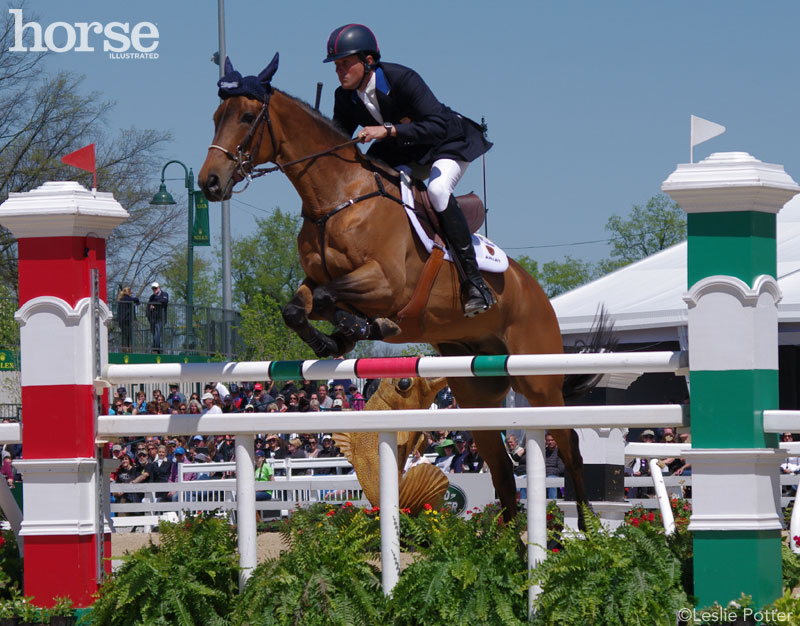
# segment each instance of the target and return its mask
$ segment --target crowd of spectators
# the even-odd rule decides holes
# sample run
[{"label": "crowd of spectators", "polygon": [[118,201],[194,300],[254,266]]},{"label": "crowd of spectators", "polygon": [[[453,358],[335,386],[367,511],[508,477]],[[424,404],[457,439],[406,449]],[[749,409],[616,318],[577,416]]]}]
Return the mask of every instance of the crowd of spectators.
[{"label": "crowd of spectators", "polygon": [[[363,410],[366,401],[354,382],[347,380],[335,380],[326,384],[303,380],[278,383],[272,381],[225,385],[219,382],[205,384],[202,394],[197,392],[185,396],[177,383],[169,385],[166,396],[160,389],[153,390],[150,399],[142,389],[133,398],[125,387],[118,387],[109,403],[109,413],[114,415],[236,413],[249,412],[302,412]],[[109,446],[111,456],[121,462],[112,476],[112,483],[178,483],[178,463],[184,463],[183,481],[224,477],[231,474],[221,471],[206,471],[194,466],[206,463],[234,461],[234,439],[231,435],[203,436],[197,435],[186,437],[123,437]],[[343,456],[330,433],[262,433],[255,438],[256,477],[257,481],[269,481],[286,470],[273,468],[267,459],[334,458]],[[480,473],[489,471],[469,431],[425,431],[426,443],[423,450],[407,460],[406,470],[419,463],[434,463],[446,473]],[[523,476],[526,470],[524,432],[510,431],[504,434],[506,449],[517,476]],[[13,460],[22,456],[21,444],[1,445],[2,458],[0,473],[11,487],[22,478],[13,466]],[[565,469],[554,438],[548,433],[545,438],[547,477],[563,477]],[[677,434],[672,427],[658,430],[645,429],[639,439],[645,442],[689,443],[689,433]],[[691,464],[676,456],[662,459],[660,464],[665,475],[691,475]],[[648,458],[635,458],[625,466],[625,475],[647,477],[650,473]],[[450,409],[459,406],[448,387],[438,394],[430,409]],[[112,495],[117,502],[141,502],[144,494],[116,492],[112,488]],[[166,486],[157,495],[158,501],[177,501],[180,494]],[[791,457],[781,468],[784,473],[800,473],[800,460]],[[631,488],[628,497],[643,497],[649,488]],[[314,468],[314,474],[336,473],[336,467]],[[271,498],[271,491],[257,491],[259,500]],[[548,487],[548,498],[558,497],[558,490]],[[782,440],[793,441],[792,434],[785,434]],[[294,469],[293,474],[306,473],[306,469]]]}]

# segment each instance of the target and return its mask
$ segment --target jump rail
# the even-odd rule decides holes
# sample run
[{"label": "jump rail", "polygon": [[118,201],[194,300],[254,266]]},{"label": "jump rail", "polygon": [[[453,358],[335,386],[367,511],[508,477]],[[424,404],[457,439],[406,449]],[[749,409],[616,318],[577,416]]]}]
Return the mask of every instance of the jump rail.
[{"label": "jump rail", "polygon": [[270,380],[322,380],[342,378],[386,378],[409,377],[474,377],[520,375],[595,374],[639,372],[644,373],[671,372],[677,374],[688,374],[688,352],[664,352],[646,353],[551,354],[533,355],[504,355],[465,357],[399,357],[328,360],[146,364],[109,364],[104,367],[102,375],[95,382],[97,386],[109,387],[121,384],[212,381],[227,382]]}]

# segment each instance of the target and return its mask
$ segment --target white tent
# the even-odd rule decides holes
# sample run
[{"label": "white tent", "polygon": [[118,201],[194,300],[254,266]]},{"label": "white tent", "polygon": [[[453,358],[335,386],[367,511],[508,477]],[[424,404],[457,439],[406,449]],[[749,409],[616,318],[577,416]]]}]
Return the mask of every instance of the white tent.
[{"label": "white tent", "polygon": [[[687,318],[687,307],[682,298],[687,289],[686,242],[683,242],[552,299],[566,345],[587,334],[590,329],[598,308],[602,303],[613,319],[621,343],[651,343],[676,340],[684,349]],[[779,340],[781,344],[800,345],[800,194],[784,206],[777,216],[778,280],[783,296],[779,306]]]}]

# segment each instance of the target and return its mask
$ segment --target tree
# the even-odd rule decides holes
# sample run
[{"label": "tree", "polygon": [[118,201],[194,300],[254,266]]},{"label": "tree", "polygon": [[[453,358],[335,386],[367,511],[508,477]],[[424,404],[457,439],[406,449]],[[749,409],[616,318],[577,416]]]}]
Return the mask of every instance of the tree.
[{"label": "tree", "polygon": [[682,241],[686,238],[686,218],[684,212],[664,194],[657,194],[649,199],[645,206],[634,205],[628,217],[624,219],[616,215],[610,217],[605,227],[613,236],[611,240],[612,246],[610,262],[603,267],[614,269],[644,258]]},{"label": "tree", "polygon": [[537,261],[524,254],[515,260],[539,282],[548,297],[551,298],[576,287],[597,277],[598,273],[595,265],[572,257],[568,255],[563,261],[553,261],[543,264],[540,271]]},{"label": "tree", "polygon": [[[193,256],[193,299],[195,306],[221,307],[221,297],[218,281],[211,261],[197,254],[196,249]],[[187,259],[187,249],[185,245],[174,250],[161,271],[163,281],[167,286],[174,301],[186,301],[187,273],[188,266]]]},{"label": "tree", "polygon": [[525,254],[516,259],[542,286],[546,294],[551,298],[600,277],[628,264],[646,257],[686,239],[686,220],[683,211],[665,195],[658,194],[649,199],[645,206],[635,205],[626,219],[613,214],[608,220],[605,229],[613,234],[611,256],[594,263],[584,261],[567,255],[563,261],[553,261],[543,264],[539,270],[539,263]]},{"label": "tree", "polygon": [[[0,22],[0,198],[12,192],[28,191],[48,180],[78,180],[88,187],[92,176],[60,163],[60,157],[91,142],[96,144],[99,182],[103,191],[110,191],[132,216],[112,233],[107,242],[109,290],[113,293],[117,284],[128,284],[153,278],[174,246],[173,238],[178,231],[181,211],[172,207],[163,211],[154,211],[147,205],[154,189],[141,181],[156,181],[156,157],[158,149],[169,139],[169,134],[150,130],[125,129],[114,136],[104,127],[114,103],[103,99],[99,93],[82,94],[82,77],[66,72],[46,76],[41,73],[42,56],[34,53],[18,54],[8,52],[14,41],[14,16],[8,13]],[[0,280],[6,295],[17,296],[16,242],[8,231],[0,229]]]},{"label": "tree", "polygon": [[563,261],[553,261],[543,264],[540,283],[549,298],[554,297],[588,282],[597,277],[596,265],[567,255]]},{"label": "tree", "polygon": [[275,299],[263,292],[255,292],[249,297],[249,301],[241,310],[242,317],[239,329],[239,333],[246,345],[245,358],[249,360],[300,360],[316,358],[312,350],[292,331],[285,325],[281,313],[281,307]]},{"label": "tree", "polygon": [[232,245],[232,260],[231,265],[234,284],[234,298],[244,307],[248,306],[258,294],[268,296],[282,307],[292,297],[305,276],[301,266],[296,241],[302,222],[302,216],[282,212],[280,208],[276,208],[273,214],[266,218],[258,218],[252,235],[234,241]]}]

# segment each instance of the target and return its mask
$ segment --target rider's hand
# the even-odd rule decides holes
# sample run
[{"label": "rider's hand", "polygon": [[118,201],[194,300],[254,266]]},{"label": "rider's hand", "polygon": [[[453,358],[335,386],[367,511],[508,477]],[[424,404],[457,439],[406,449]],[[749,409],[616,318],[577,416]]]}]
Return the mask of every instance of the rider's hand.
[{"label": "rider's hand", "polygon": [[363,127],[358,136],[362,144],[370,141],[384,139],[388,137],[389,132],[383,125],[379,126],[374,126]]}]

